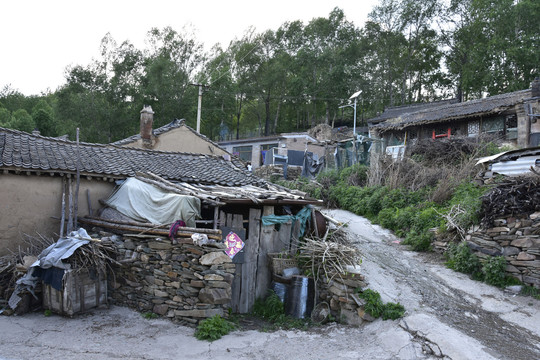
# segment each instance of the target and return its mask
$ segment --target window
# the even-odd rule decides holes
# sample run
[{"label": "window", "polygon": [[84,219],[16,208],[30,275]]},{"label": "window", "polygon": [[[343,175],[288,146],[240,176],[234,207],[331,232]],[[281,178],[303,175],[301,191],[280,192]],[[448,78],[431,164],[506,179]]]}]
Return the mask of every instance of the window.
[{"label": "window", "polygon": [[239,146],[237,147],[233,147],[233,154],[238,156],[241,159],[248,162],[251,162],[252,158],[252,146]]},{"label": "window", "polygon": [[276,144],[267,144],[261,145],[260,150],[261,148],[260,156],[260,160],[261,164],[267,164],[266,158],[267,154],[270,155],[271,158],[272,154],[273,153],[269,152],[267,152],[273,148],[278,148],[278,143],[274,143]]}]

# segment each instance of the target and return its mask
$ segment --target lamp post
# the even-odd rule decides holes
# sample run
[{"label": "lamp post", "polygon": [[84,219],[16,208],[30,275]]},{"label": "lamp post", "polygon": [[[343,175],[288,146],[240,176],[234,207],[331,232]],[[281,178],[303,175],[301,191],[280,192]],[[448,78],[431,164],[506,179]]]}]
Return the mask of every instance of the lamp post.
[{"label": "lamp post", "polygon": [[353,135],[356,139],[356,116],[357,100],[358,96],[362,93],[362,90],[360,90],[356,92],[349,98],[349,100],[354,99],[354,116],[353,131]]}]

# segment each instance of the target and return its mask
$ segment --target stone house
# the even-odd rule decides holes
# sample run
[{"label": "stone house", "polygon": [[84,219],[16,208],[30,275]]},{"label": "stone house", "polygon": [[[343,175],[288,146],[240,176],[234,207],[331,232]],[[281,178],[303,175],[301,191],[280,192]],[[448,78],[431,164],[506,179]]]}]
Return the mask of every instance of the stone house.
[{"label": "stone house", "polygon": [[371,136],[382,140],[376,151],[381,152],[394,153],[398,152],[408,144],[419,139],[437,139],[455,136],[465,136],[474,137],[484,134],[492,134],[521,148],[538,145],[540,137],[540,124],[537,120],[540,112],[540,80],[536,79],[531,85],[531,89],[512,92],[464,102],[459,102],[455,99],[423,104],[417,104],[388,108],[379,116],[368,120],[369,127]]},{"label": "stone house", "polygon": [[[186,195],[199,199],[201,203],[200,218],[196,223],[201,232],[212,231],[220,234],[233,230],[241,234],[246,244],[244,257],[239,257],[232,266],[227,305],[239,312],[249,312],[256,298],[265,295],[270,283],[267,254],[288,249],[291,245],[291,229],[294,224],[284,224],[278,229],[273,226],[261,226],[261,215],[274,215],[294,214],[307,205],[318,201],[306,198],[305,194],[292,192],[266,182],[246,170],[242,161],[235,157],[215,155],[158,151],[107,144],[78,143],[62,139],[46,137],[0,127],[0,177],[2,184],[0,191],[0,256],[23,245],[24,234],[45,236],[56,239],[63,230],[64,218],[68,223],[75,221],[70,214],[78,216],[79,223],[92,226],[101,226],[90,222],[102,210],[100,200],[107,198],[115,188],[116,181],[146,173],[163,179],[173,191],[183,191]],[[191,259],[196,252],[200,258],[204,253],[186,244],[175,245],[174,260],[184,264],[184,258]],[[171,245],[165,234],[165,248],[160,244],[154,250],[170,261],[171,256],[161,253]],[[196,309],[197,303],[181,305]],[[146,264],[148,272],[154,270]],[[199,229],[190,229],[192,234]]]}]

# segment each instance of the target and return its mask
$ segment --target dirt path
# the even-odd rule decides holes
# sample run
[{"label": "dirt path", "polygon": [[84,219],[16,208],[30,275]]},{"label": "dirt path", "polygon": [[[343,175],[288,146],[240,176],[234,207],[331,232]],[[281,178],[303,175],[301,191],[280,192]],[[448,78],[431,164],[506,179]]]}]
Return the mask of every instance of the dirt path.
[{"label": "dirt path", "polygon": [[369,282],[369,287],[380,292],[384,300],[403,303],[407,311],[403,319],[395,321],[376,321],[357,328],[334,324],[308,331],[279,331],[270,333],[254,331],[236,331],[212,343],[196,340],[191,329],[162,319],[148,320],[132,310],[121,307],[99,310],[70,319],[54,315],[46,318],[41,312],[20,316],[0,316],[0,360],[45,359],[143,359],[240,360],[247,359],[286,360],[417,359],[540,359],[540,301],[507,293],[487,285],[470,280],[466,276],[447,269],[433,256],[406,251],[403,246],[393,243],[397,239],[387,231],[371,224],[365,219],[341,210],[329,210],[329,214],[338,220],[349,222],[351,237],[364,253],[363,270]]},{"label": "dirt path", "polygon": [[479,351],[484,353],[487,359],[491,356],[498,359],[540,359],[540,302],[532,298],[513,295],[488,285],[469,279],[466,275],[454,272],[444,267],[439,258],[431,254],[422,254],[404,251],[404,246],[395,243],[400,240],[386,230],[372,224],[367,220],[342,210],[326,211],[331,216],[341,221],[349,223],[349,229],[353,240],[362,251],[364,255],[363,267],[371,288],[380,292],[385,301],[400,301],[407,308],[407,316],[400,322],[400,326],[421,339],[426,339],[445,355],[454,358],[471,350],[468,340],[474,340],[480,344]]}]

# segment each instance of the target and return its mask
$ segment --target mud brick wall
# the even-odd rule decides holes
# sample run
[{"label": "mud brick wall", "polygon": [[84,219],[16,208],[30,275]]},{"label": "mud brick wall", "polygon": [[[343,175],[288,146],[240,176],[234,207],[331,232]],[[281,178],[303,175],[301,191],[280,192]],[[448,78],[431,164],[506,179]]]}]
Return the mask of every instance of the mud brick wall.
[{"label": "mud brick wall", "polygon": [[519,217],[510,217],[498,219],[494,221],[494,227],[486,229],[481,229],[477,227],[470,230],[465,238],[469,246],[479,257],[496,256],[504,256],[508,264],[506,269],[508,274],[518,279],[526,284],[540,288],[540,211],[532,214]]},{"label": "mud brick wall", "polygon": [[319,299],[329,304],[331,314],[350,325],[360,325],[364,320],[371,321],[375,320],[368,314],[364,310],[365,301],[357,296],[356,290],[359,288],[363,289],[367,287],[367,283],[362,275],[358,274],[348,273],[347,275],[337,276],[333,276],[331,279],[325,278],[318,282],[319,292]]},{"label": "mud brick wall", "polygon": [[210,247],[192,245],[190,238],[179,238],[179,244],[172,245],[170,239],[143,239],[131,237],[124,237],[115,242],[119,261],[122,265],[113,265],[114,276],[109,277],[112,298],[115,303],[125,305],[144,313],[151,312],[184,324],[196,324],[201,320],[216,315],[227,316],[231,298],[231,286],[234,276],[235,266],[223,250]]}]

